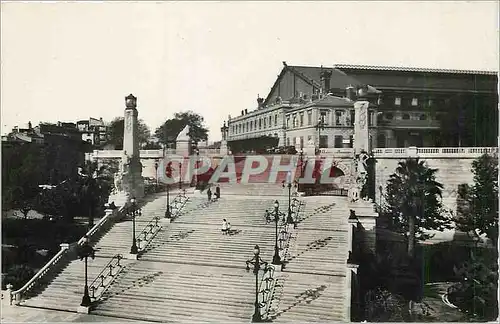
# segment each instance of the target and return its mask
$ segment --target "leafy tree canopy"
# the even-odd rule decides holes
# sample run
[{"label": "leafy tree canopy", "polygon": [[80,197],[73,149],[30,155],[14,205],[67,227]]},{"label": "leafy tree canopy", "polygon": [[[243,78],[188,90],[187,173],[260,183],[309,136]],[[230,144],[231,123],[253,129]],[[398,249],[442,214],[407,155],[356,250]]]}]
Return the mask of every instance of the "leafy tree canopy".
[{"label": "leafy tree canopy", "polygon": [[[119,150],[123,149],[124,124],[124,117],[117,117],[111,122],[110,127],[110,137],[107,143],[114,145],[115,149]],[[150,131],[148,127],[143,120],[139,119],[138,122],[138,139],[140,147],[147,143],[150,137]]]},{"label": "leafy tree canopy", "polygon": [[498,213],[499,209],[498,196],[498,160],[491,156],[485,154],[472,162],[472,171],[474,175],[474,183],[472,186],[464,185],[460,186],[458,196],[462,203],[458,205],[459,217],[457,223],[457,228],[476,237],[484,234],[496,244],[498,237]]},{"label": "leafy tree canopy", "polygon": [[176,139],[179,133],[183,130],[186,125],[189,125],[190,130],[188,135],[196,142],[208,139],[208,129],[204,125],[204,118],[200,115],[191,111],[174,113],[174,118],[166,120],[165,123],[155,130],[155,135],[159,140],[163,144],[175,146]]},{"label": "leafy tree canopy", "polygon": [[388,181],[387,190],[385,200],[384,212],[392,221],[392,229],[403,234],[408,235],[412,232],[410,228],[410,221],[412,217],[414,222],[415,239],[420,240],[424,240],[433,236],[425,232],[425,230],[436,230],[441,231],[451,228],[451,218],[448,212],[444,209],[441,201],[443,185],[436,181],[436,175],[437,169],[432,169],[426,166],[424,162],[418,159],[408,159],[399,163],[395,173],[391,175]]}]

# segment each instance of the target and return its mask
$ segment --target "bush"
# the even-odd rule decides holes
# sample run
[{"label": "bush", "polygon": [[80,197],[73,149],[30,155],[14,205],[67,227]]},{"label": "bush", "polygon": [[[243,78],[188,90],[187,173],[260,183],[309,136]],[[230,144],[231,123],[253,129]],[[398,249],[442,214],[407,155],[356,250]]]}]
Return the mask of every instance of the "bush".
[{"label": "bush", "polygon": [[35,273],[35,269],[33,267],[23,264],[17,264],[12,266],[8,269],[4,279],[2,282],[2,289],[6,289],[6,284],[12,284],[14,290],[21,288],[21,287],[33,277]]},{"label": "bush", "polygon": [[444,242],[444,243],[422,246],[424,258],[424,270],[425,282],[441,282],[456,281],[460,279],[455,275],[454,268],[461,266],[463,262],[470,259],[472,249],[475,249],[477,254],[488,260],[496,260],[496,254],[494,249],[484,248],[476,248],[469,246],[460,246],[456,245],[452,242]]}]

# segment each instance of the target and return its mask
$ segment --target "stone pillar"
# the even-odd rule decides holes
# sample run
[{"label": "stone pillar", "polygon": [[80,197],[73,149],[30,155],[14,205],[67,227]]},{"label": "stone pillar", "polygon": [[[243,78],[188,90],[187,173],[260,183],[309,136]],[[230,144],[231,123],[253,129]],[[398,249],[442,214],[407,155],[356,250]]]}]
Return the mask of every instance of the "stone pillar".
[{"label": "stone pillar", "polygon": [[371,201],[359,200],[355,202],[348,205],[350,209],[354,210],[356,216],[362,226],[364,231],[363,236],[363,244],[366,249],[372,253],[375,253],[376,249],[376,220],[378,216],[378,213],[374,211],[374,205]]},{"label": "stone pillar", "polygon": [[368,112],[369,102],[362,98],[354,103],[355,114],[354,137],[354,142],[355,154],[360,154],[362,151],[369,152],[370,148],[369,142],[368,121]]},{"label": "stone pillar", "polygon": [[131,197],[142,198],[144,195],[144,183],[142,177],[142,165],[140,161],[138,134],[138,112],[136,108],[136,100],[138,99],[131,94],[126,97],[126,107],[124,117],[124,134],[123,143],[122,166],[122,186],[125,193],[129,198]]},{"label": "stone pillar", "polygon": [[224,124],[222,128],[221,126],[221,132],[222,138],[221,136],[220,155],[223,156],[224,156],[228,154],[228,147],[227,143],[228,131],[229,128],[226,126],[226,122],[224,120]]},{"label": "stone pillar", "polygon": [[190,150],[190,138],[188,134],[189,132],[189,127],[187,124],[184,129],[181,131],[177,137],[176,142],[176,154],[184,157],[189,156]]}]

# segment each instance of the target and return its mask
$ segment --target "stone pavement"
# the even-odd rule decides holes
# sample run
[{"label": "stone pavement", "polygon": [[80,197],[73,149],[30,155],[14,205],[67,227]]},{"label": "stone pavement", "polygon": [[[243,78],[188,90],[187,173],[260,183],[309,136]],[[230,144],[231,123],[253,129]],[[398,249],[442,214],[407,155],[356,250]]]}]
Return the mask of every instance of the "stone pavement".
[{"label": "stone pavement", "polygon": [[144,321],[137,321],[121,318],[119,319],[105,316],[81,314],[74,312],[70,312],[44,309],[25,307],[19,307],[4,305],[4,300],[2,300],[1,313],[1,323],[49,323],[72,322],[124,322],[149,323]]}]

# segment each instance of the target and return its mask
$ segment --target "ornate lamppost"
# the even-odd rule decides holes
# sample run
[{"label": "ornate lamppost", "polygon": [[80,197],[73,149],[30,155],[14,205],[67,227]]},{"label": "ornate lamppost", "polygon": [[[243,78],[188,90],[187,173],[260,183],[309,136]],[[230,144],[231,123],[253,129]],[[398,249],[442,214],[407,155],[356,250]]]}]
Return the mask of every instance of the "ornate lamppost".
[{"label": "ornate lamppost", "polygon": [[156,185],[158,188],[158,169],[159,165],[158,160],[156,160],[154,165],[155,169],[155,175]]},{"label": "ornate lamppost", "polygon": [[[286,182],[287,182],[286,186],[288,189],[288,213],[286,221],[288,224],[294,223],[292,216],[291,205],[291,191],[292,185],[291,176],[291,172],[289,171],[287,175],[287,179]],[[285,182],[283,182],[283,188],[285,188]]]},{"label": "ornate lamppost", "polygon": [[84,240],[82,245],[79,247],[78,256],[80,260],[84,260],[85,268],[85,279],[84,294],[82,299],[81,306],[88,307],[92,306],[91,305],[91,300],[89,295],[88,284],[88,257],[95,258],[95,251],[90,245],[88,241],[88,237],[84,235]]},{"label": "ornate lamppost", "polygon": [[260,313],[260,304],[258,298],[259,295],[258,278],[259,271],[261,267],[265,270],[267,268],[268,264],[260,258],[260,249],[258,245],[255,245],[254,250],[254,257],[251,259],[246,261],[246,270],[249,271],[250,269],[249,265],[252,264],[253,266],[253,272],[255,276],[255,296],[254,309],[254,313],[252,317],[252,322],[262,322],[262,317]]},{"label": "ornate lamppost", "polygon": [[179,162],[179,190],[183,189],[182,188],[182,162]]},{"label": "ornate lamppost", "polygon": [[275,241],[274,254],[272,264],[275,265],[281,265],[281,259],[279,254],[278,241],[278,232],[279,212],[279,202],[276,200],[274,204],[274,209],[275,215],[274,219],[275,223]]},{"label": "ornate lamppost", "polygon": [[135,197],[132,197],[130,201],[132,205],[131,206],[132,209],[131,212],[133,223],[133,237],[132,244],[130,252],[130,254],[132,254],[136,255],[138,252],[138,248],[136,243],[135,224],[135,219],[136,215],[140,215],[142,213],[141,212],[137,210],[136,200]]},{"label": "ornate lamppost", "polygon": [[[169,198],[170,184],[171,183],[167,183],[167,188],[166,186],[167,192],[166,209],[165,214],[165,218],[171,218],[171,214]],[[167,165],[166,170],[166,174],[168,178],[171,178],[172,176],[172,162],[169,162]]]}]

